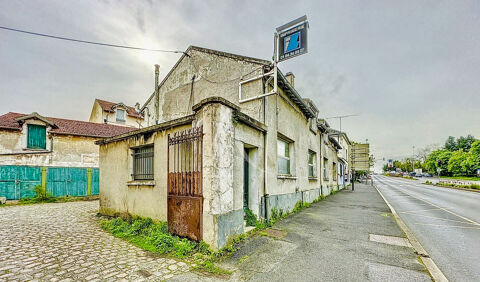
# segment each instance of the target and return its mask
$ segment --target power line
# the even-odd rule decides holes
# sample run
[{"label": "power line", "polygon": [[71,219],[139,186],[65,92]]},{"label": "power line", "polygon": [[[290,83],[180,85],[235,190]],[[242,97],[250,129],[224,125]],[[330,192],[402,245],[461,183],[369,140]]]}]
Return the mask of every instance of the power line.
[{"label": "power line", "polygon": [[147,51],[155,52],[174,53],[184,53],[183,51],[171,50],[153,49],[137,47],[121,45],[105,43],[90,41],[83,40],[58,36],[46,34],[23,30],[8,27],[2,26],[0,26],[0,29],[16,32],[39,36],[44,37],[62,40],[75,42],[87,44],[97,45],[109,47],[128,49],[134,50]]}]

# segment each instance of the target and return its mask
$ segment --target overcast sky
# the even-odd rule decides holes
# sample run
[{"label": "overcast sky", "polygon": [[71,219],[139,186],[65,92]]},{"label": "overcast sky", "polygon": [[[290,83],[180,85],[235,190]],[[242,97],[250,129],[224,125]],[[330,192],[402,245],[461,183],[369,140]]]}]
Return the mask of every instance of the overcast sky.
[{"label": "overcast sky", "polygon": [[[1,0],[0,5],[0,25],[43,33],[88,40],[158,49],[185,50],[190,44],[265,59],[271,59],[273,47],[273,32],[276,27],[305,14],[310,21],[308,54],[281,63],[280,67],[284,73],[291,71],[296,75],[296,87],[302,96],[313,99],[319,108],[321,117],[360,114],[343,120],[342,128],[353,140],[361,142],[368,138],[376,159],[407,157],[412,154],[412,146],[419,148],[432,144],[441,144],[450,135],[457,136],[470,134],[480,138],[480,1],[262,1],[67,1],[63,0],[37,1]],[[137,102],[143,104],[153,90],[153,64],[161,64],[161,78],[165,75],[181,55],[126,50],[81,44],[38,37],[0,30],[0,115],[10,111],[24,113],[38,112],[43,115],[84,120],[88,120],[94,99],[99,98],[133,105]],[[338,120],[330,119],[330,124],[338,129]]]}]

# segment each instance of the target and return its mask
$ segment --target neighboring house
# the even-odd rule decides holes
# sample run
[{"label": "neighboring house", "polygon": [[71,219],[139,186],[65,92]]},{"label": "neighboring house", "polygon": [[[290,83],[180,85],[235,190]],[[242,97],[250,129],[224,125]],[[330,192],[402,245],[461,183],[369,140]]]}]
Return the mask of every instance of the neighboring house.
[{"label": "neighboring house", "polygon": [[348,185],[350,181],[351,173],[351,164],[350,160],[351,152],[351,146],[352,144],[349,139],[346,133],[333,129],[329,128],[327,131],[328,134],[335,139],[339,144],[341,148],[338,152],[338,160],[339,164],[338,169],[338,185],[343,186]]},{"label": "neighboring house", "polygon": [[[260,75],[272,71],[272,62],[198,47],[189,47],[140,110],[145,113],[145,124],[154,124],[138,130],[98,141],[100,148],[100,179],[102,188],[100,192],[100,212],[106,214],[126,213],[168,221],[169,231],[198,240],[203,239],[215,249],[223,247],[229,236],[244,232],[244,209],[248,208],[260,218],[269,218],[273,211],[291,211],[299,201],[311,202],[337,185],[338,150],[342,149],[336,140],[327,134],[328,124],[317,122],[319,111],[311,101],[303,99],[294,87],[294,75],[278,72],[278,93],[257,99],[256,96],[272,90],[272,79],[258,79]],[[242,81],[242,102],[239,96],[239,85]],[[328,171],[329,176],[324,176],[324,171]]]},{"label": "neighboring house", "polygon": [[99,148],[93,143],[99,139],[124,133],[134,130],[135,128],[93,123],[74,120],[46,117],[41,116],[37,113],[23,114],[11,112],[0,116],[0,196],[5,196],[9,199],[19,199],[33,195],[33,187],[40,184],[45,186],[50,193],[55,196],[74,195],[98,194],[98,168]]},{"label": "neighboring house", "polygon": [[340,164],[339,153],[343,148],[338,141],[338,139],[328,133],[331,129],[329,125],[326,121],[322,119],[318,119],[317,122],[323,133],[321,137],[322,151],[322,173],[324,190],[324,194],[330,194],[331,190],[334,189],[336,190],[339,185],[340,172],[339,171]]},{"label": "neighboring house", "polygon": [[134,107],[127,106],[122,103],[117,103],[101,100],[96,98],[95,100],[90,117],[89,122],[112,124],[140,128],[144,120],[143,115],[138,112]]}]

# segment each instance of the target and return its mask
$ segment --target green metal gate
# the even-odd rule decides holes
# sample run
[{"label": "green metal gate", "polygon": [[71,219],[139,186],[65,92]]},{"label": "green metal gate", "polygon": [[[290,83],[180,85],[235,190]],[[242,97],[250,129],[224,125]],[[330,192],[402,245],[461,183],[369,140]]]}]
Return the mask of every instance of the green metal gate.
[{"label": "green metal gate", "polygon": [[98,195],[99,193],[99,169],[97,168],[92,168],[92,181],[91,183],[92,187],[91,192],[92,190],[92,195]]},{"label": "green metal gate", "polygon": [[35,197],[34,187],[38,185],[44,186],[49,194],[54,197],[71,196],[76,196],[99,195],[99,168],[93,168],[60,167],[20,166],[8,166],[0,166],[0,197],[5,197],[9,200],[18,200],[24,198]]},{"label": "green metal gate", "polygon": [[51,195],[55,197],[66,196],[87,196],[87,168],[78,168],[56,167],[48,167],[47,172],[47,190]]},{"label": "green metal gate", "polygon": [[41,167],[17,166],[0,166],[0,196],[5,196],[9,200],[17,200],[23,198],[31,197],[35,196],[34,187],[41,184]]}]

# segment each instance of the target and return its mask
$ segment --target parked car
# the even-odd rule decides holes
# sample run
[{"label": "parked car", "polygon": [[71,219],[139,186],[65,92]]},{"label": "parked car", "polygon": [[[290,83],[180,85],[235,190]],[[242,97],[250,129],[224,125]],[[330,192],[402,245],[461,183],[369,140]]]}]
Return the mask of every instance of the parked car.
[{"label": "parked car", "polygon": [[411,172],[410,171],[409,176],[413,177],[417,174],[415,172]]},{"label": "parked car", "polygon": [[428,173],[424,173],[423,176],[426,177],[432,177],[432,174]]},{"label": "parked car", "polygon": [[421,173],[417,173],[416,172],[415,177],[423,177],[423,174]]}]

